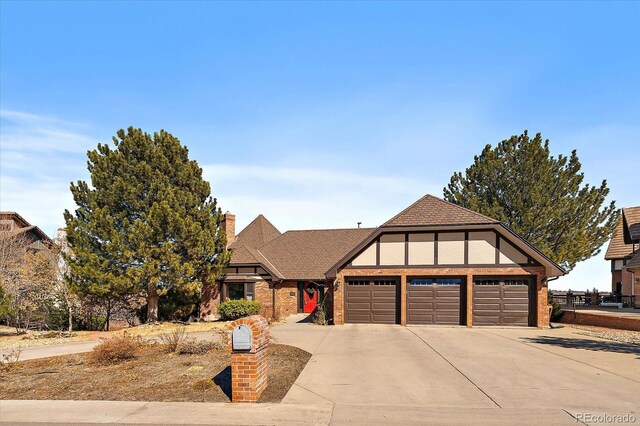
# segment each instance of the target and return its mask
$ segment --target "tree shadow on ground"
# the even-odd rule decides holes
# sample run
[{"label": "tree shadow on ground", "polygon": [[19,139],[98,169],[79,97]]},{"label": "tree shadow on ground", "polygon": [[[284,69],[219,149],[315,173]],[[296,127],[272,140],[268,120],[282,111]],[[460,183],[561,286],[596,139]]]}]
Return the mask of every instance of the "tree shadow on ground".
[{"label": "tree shadow on ground", "polygon": [[550,345],[574,349],[583,349],[595,351],[602,351],[637,355],[640,360],[640,345],[613,341],[602,341],[579,338],[551,337],[552,336],[538,336],[536,337],[531,337],[523,338],[524,341],[531,343]]},{"label": "tree shadow on ground", "polygon": [[225,395],[231,400],[232,398],[232,391],[231,370],[231,366],[227,366],[227,367],[218,373],[213,379],[214,383],[219,386]]}]

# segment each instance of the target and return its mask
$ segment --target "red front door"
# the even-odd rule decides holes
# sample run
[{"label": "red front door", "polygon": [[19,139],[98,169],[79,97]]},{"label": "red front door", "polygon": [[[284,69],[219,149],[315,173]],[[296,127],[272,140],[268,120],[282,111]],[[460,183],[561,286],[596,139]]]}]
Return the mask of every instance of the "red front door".
[{"label": "red front door", "polygon": [[303,302],[304,300],[303,309],[303,313],[312,313],[316,309],[318,300],[318,289],[316,285],[312,283],[305,283],[303,290]]}]

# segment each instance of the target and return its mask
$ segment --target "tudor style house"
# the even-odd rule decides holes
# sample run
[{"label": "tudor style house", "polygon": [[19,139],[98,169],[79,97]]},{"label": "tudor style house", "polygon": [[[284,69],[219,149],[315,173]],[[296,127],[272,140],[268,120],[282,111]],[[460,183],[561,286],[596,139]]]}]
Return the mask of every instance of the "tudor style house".
[{"label": "tudor style house", "polygon": [[640,206],[621,209],[620,218],[606,252],[605,259],[610,261],[612,278],[612,292],[622,299],[629,297],[635,296],[635,306],[640,308],[640,270],[640,226]]},{"label": "tudor style house", "polygon": [[333,324],[356,323],[474,325],[548,326],[547,280],[565,274],[562,268],[498,221],[427,194],[378,228],[365,228],[289,231],[281,233],[261,214],[235,237],[235,216],[227,214],[223,225],[232,253],[231,261],[221,280],[205,289],[201,311],[204,318],[215,318],[220,301],[238,299],[259,300],[262,305],[262,314],[269,317],[284,317],[297,312],[311,313],[323,303]]}]

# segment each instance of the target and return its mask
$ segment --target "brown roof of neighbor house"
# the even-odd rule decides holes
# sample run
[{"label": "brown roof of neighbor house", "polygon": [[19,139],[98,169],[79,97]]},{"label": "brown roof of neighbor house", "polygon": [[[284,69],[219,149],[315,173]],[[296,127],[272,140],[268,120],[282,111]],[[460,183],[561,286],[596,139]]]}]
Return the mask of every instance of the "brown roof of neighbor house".
[{"label": "brown roof of neighbor house", "polygon": [[282,233],[261,214],[257,217],[239,233],[236,239],[228,248],[236,248],[242,246],[257,248],[262,246],[277,237]]},{"label": "brown roof of neighbor house", "polygon": [[629,261],[625,267],[629,269],[640,269],[640,252],[637,252],[634,257]]},{"label": "brown roof of neighbor house", "polygon": [[[633,253],[634,247],[630,240],[636,240],[640,238],[637,234],[640,232],[640,206],[621,209],[620,217],[608,246],[605,256],[605,260],[609,260],[625,258]],[[627,242],[625,242],[625,234],[627,234]]]},{"label": "brown roof of neighbor house", "polygon": [[277,269],[285,279],[300,280],[324,280],[326,271],[336,262],[373,232],[376,228],[354,228],[348,229],[304,230],[287,232],[258,249]]},{"label": "brown roof of neighbor house", "polygon": [[443,225],[478,224],[492,224],[499,223],[499,221],[454,204],[431,195],[427,194],[382,225],[383,227],[400,226]]},{"label": "brown roof of neighbor house", "polygon": [[32,232],[36,234],[38,238],[48,243],[52,243],[51,239],[45,232],[41,230],[38,226],[32,225],[16,212],[10,211],[2,211],[0,214],[0,220],[13,220],[18,226],[18,228],[14,230],[13,235],[21,234],[29,232]]},{"label": "brown roof of neighbor house", "polygon": [[640,242],[640,207],[633,207],[631,208],[623,208],[623,218],[626,228],[628,235],[625,235],[625,243]]},{"label": "brown roof of neighbor house", "polygon": [[0,211],[0,220],[13,220],[19,224],[19,227],[26,227],[31,226],[29,222],[24,219],[21,215],[16,212],[12,211]]}]

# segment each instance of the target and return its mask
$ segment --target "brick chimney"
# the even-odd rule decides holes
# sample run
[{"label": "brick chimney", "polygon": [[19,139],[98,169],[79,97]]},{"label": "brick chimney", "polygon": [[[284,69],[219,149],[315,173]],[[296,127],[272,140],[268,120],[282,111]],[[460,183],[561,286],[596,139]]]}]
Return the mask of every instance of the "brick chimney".
[{"label": "brick chimney", "polygon": [[236,239],[235,228],[235,215],[228,212],[224,214],[224,218],[221,224],[221,228],[225,233],[227,237],[227,247],[233,243]]}]

